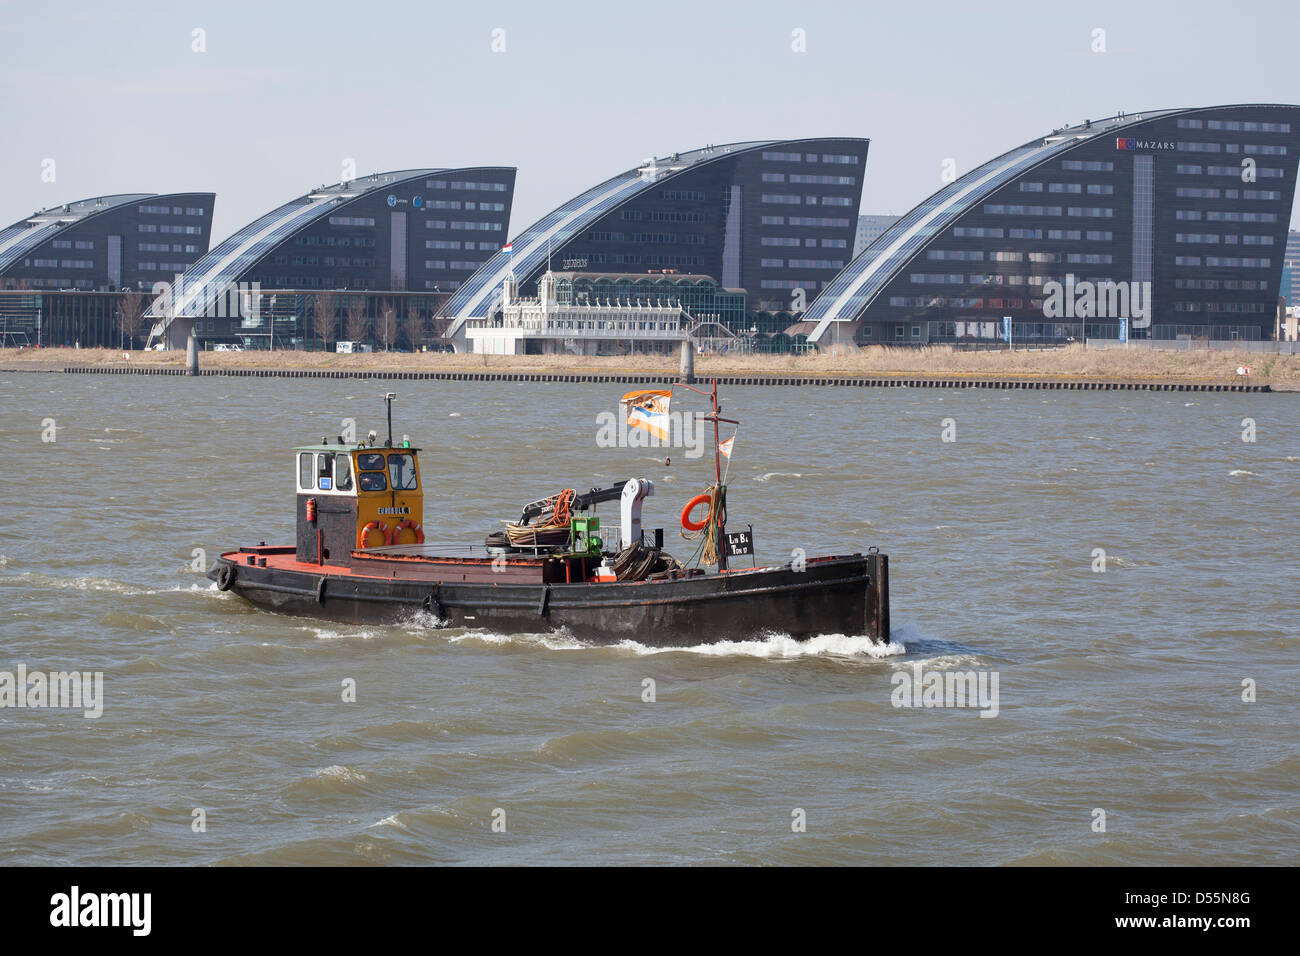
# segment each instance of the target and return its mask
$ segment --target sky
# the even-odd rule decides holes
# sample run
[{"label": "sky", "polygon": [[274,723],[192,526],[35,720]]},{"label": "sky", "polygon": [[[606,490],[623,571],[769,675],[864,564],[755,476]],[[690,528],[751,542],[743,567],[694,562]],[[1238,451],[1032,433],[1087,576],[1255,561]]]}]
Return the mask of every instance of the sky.
[{"label": "sky", "polygon": [[115,192],[215,191],[214,244],[273,207],[342,176],[349,160],[359,174],[417,167],[518,166],[512,236],[568,198],[652,155],[738,141],[839,135],[871,138],[861,212],[902,214],[939,187],[945,159],[960,173],[1058,126],[1117,113],[1243,102],[1300,103],[1300,2],[1204,0],[1073,3],[889,2],[666,0],[641,4],[601,2],[244,2],[62,2],[46,5],[0,0],[0,226],[52,205]]}]

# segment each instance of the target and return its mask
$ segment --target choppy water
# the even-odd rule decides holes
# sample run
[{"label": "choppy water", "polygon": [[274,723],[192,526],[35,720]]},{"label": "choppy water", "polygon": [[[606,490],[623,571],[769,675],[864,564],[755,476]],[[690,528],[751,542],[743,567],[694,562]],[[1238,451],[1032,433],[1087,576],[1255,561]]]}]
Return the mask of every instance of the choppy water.
[{"label": "choppy water", "polygon": [[[724,411],[743,419],[729,481],[732,526],[753,522],[761,560],[879,545],[892,556],[894,646],[883,648],[854,635],[828,635],[803,645],[770,634],[739,644],[662,652],[637,644],[596,650],[564,638],[431,630],[418,618],[400,626],[348,627],[256,612],[190,569],[193,549],[292,541],[292,445],[336,434],[344,416],[383,432],[381,394],[394,383],[0,375],[0,427],[6,491],[0,504],[0,669],[104,671],[103,717],[50,709],[0,709],[0,863],[1083,863],[1296,863],[1300,844],[1297,562],[1300,396],[738,388],[724,394]],[[670,469],[652,451],[596,449],[596,413],[614,407],[620,386],[399,383],[396,427],[424,447],[429,537],[478,539],[527,499],[641,473],[657,482],[649,522],[671,528],[681,504],[707,484],[707,468],[675,451]],[[971,709],[894,708],[890,676],[915,664],[998,673],[1001,707],[992,720]],[[1257,422],[1257,442],[1240,440],[1245,417]],[[1257,681],[1258,701],[1241,701],[1245,678]],[[356,703],[340,700],[346,678],[357,681]],[[207,832],[192,831],[193,809],[206,811]],[[1107,572],[1092,571],[1095,548],[1107,551]],[[53,418],[58,440],[42,443],[43,420]],[[1106,810],[1106,832],[1093,832],[1094,808]],[[956,421],[956,442],[940,440],[946,418]],[[792,831],[795,809],[806,812],[806,832]],[[645,679],[655,681],[656,701],[642,702]]]}]

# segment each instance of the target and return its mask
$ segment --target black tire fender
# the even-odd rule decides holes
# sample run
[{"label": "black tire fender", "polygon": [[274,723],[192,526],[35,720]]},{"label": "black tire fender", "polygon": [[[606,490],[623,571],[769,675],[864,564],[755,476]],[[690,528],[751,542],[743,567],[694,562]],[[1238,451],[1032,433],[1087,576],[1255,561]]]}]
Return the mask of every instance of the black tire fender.
[{"label": "black tire fender", "polygon": [[424,611],[439,620],[446,620],[447,616],[443,607],[438,597],[435,593],[429,593],[424,599],[422,603],[422,607]]},{"label": "black tire fender", "polygon": [[235,582],[237,575],[236,567],[232,564],[227,563],[222,565],[217,576],[217,585],[219,590],[228,592]]}]

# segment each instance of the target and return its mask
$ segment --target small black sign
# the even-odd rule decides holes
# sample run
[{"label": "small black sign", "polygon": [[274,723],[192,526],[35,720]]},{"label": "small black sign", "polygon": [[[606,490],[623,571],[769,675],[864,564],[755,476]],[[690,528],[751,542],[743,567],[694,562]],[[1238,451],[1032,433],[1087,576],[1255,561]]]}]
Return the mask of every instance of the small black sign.
[{"label": "small black sign", "polygon": [[754,555],[753,533],[751,529],[746,531],[734,532],[725,532],[726,541],[725,546],[727,556]]}]

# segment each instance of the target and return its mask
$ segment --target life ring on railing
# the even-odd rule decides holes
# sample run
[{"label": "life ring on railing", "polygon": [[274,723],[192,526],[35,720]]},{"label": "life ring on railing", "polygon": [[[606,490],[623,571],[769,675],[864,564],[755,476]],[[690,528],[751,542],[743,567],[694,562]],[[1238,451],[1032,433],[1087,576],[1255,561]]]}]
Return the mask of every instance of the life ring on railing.
[{"label": "life ring on railing", "polygon": [[398,544],[398,538],[403,530],[410,530],[415,534],[415,544],[423,544],[425,540],[421,525],[417,522],[408,519],[404,519],[396,524],[390,533],[388,539],[388,543],[393,544]]},{"label": "life ring on railing", "polygon": [[711,504],[711,495],[706,492],[698,495],[691,499],[682,510],[680,522],[683,528],[692,531],[702,530],[708,523],[711,512],[706,514],[705,519],[697,523],[691,519],[691,512],[700,504]]},{"label": "life ring on railing", "polygon": [[388,544],[390,532],[387,525],[378,521],[371,521],[364,526],[358,534],[357,546],[360,551],[366,549],[371,546],[366,543],[369,536],[373,531],[379,531],[383,536],[382,544]]}]

